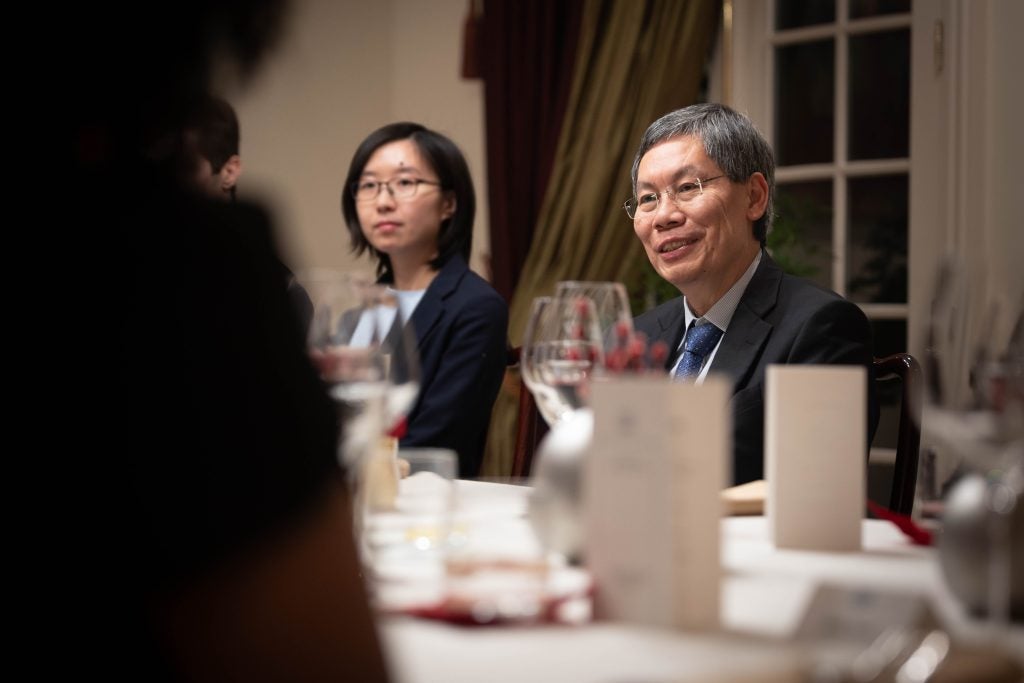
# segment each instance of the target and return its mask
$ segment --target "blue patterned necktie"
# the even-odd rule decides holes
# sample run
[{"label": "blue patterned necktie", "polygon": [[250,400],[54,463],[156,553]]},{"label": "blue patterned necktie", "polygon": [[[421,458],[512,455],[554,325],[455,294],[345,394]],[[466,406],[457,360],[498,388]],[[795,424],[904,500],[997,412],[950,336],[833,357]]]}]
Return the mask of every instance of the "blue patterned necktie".
[{"label": "blue patterned necktie", "polygon": [[692,324],[686,335],[683,354],[674,374],[676,379],[695,379],[699,374],[705,358],[712,352],[722,335],[722,331],[713,324],[709,323],[698,325]]}]

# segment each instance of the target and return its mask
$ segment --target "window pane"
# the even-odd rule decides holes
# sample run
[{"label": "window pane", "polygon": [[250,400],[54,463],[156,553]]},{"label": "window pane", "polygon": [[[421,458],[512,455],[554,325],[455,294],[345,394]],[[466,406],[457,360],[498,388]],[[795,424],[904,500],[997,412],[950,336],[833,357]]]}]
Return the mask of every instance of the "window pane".
[{"label": "window pane", "polygon": [[850,0],[850,18],[854,19],[888,14],[909,13],[911,10],[911,0]]},{"label": "window pane", "polygon": [[888,319],[884,320],[871,320],[874,349],[874,357],[881,358],[897,353],[902,353],[907,351],[906,321],[902,319]]},{"label": "window pane", "polygon": [[814,182],[792,183],[777,186],[774,211],[777,216],[767,242],[772,256],[786,272],[809,279],[828,289],[832,289],[832,181],[816,181]]},{"label": "window pane", "polygon": [[777,0],[776,5],[776,29],[780,30],[818,24],[835,22],[835,0]]},{"label": "window pane", "polygon": [[775,134],[777,162],[780,166],[811,163],[829,163],[833,158],[834,102],[834,40],[827,40],[781,47],[776,50]]},{"label": "window pane", "polygon": [[905,303],[907,299],[907,263],[908,179],[905,174],[850,179],[848,183],[849,229],[847,257],[847,296],[856,302],[887,303]]},{"label": "window pane", "polygon": [[908,156],[910,75],[909,29],[851,36],[849,40],[850,51],[849,134],[848,146],[850,159],[904,158]]}]

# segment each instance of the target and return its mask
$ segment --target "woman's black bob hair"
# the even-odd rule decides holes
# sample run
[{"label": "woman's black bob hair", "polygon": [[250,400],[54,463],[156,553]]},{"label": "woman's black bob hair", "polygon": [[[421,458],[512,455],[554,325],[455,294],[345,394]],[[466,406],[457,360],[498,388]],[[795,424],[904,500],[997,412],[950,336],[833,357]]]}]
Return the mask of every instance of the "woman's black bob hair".
[{"label": "woman's black bob hair", "polygon": [[400,122],[383,126],[369,135],[360,145],[353,156],[341,195],[342,212],[349,231],[353,252],[360,255],[368,250],[378,261],[377,273],[384,282],[394,280],[389,257],[373,248],[364,236],[358,218],[353,191],[369,159],[378,148],[398,140],[411,140],[436,174],[441,185],[441,191],[453,193],[456,201],[455,214],[442,222],[438,237],[438,255],[429,265],[437,271],[455,254],[460,254],[468,264],[472,243],[473,222],[475,215],[475,192],[466,161],[457,146],[447,137],[416,123]]}]

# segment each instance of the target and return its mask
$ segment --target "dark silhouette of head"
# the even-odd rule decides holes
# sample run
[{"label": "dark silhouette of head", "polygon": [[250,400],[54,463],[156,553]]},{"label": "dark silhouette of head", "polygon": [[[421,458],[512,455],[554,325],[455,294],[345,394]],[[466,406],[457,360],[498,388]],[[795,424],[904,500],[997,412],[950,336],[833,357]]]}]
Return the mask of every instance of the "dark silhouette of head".
[{"label": "dark silhouette of head", "polygon": [[201,191],[214,198],[234,199],[237,181],[243,170],[239,152],[240,133],[237,115],[231,104],[219,97],[209,97],[198,101],[186,124],[186,145],[190,146],[196,157],[196,163],[194,179]]},{"label": "dark silhouette of head", "polygon": [[281,0],[182,0],[178,2],[78,4],[61,9],[62,17],[55,38],[71,56],[61,63],[57,81],[72,117],[71,146],[73,165],[95,171],[99,166],[125,173],[135,172],[126,166],[142,160],[148,164],[162,164],[178,172],[187,160],[183,135],[190,115],[208,98],[214,76],[244,84],[273,46],[283,29],[286,3]]}]

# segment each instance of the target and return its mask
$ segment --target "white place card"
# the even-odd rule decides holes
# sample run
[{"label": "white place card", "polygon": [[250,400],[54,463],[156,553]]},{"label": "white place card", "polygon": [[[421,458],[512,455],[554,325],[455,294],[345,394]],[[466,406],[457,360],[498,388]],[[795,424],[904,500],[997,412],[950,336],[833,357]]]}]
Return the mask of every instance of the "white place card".
[{"label": "white place card", "polygon": [[826,584],[817,587],[811,600],[808,604],[795,634],[796,639],[805,641],[826,640],[841,640],[860,641],[864,645],[868,645],[886,631],[902,630],[926,633],[941,626],[929,600],[925,594],[874,587]]},{"label": "white place card", "polygon": [[594,435],[584,472],[585,559],[597,583],[597,617],[673,628],[710,629],[718,627],[720,580],[719,522],[722,506],[718,495],[724,486],[731,449],[728,382],[711,377],[701,385],[666,382],[664,377],[619,378],[593,384],[591,403],[594,415]]},{"label": "white place card", "polygon": [[768,368],[766,376],[765,460],[768,489],[766,512],[775,545],[780,548],[832,551],[855,551],[861,548],[862,520],[865,506],[866,446],[866,369],[858,366],[773,365]]}]

